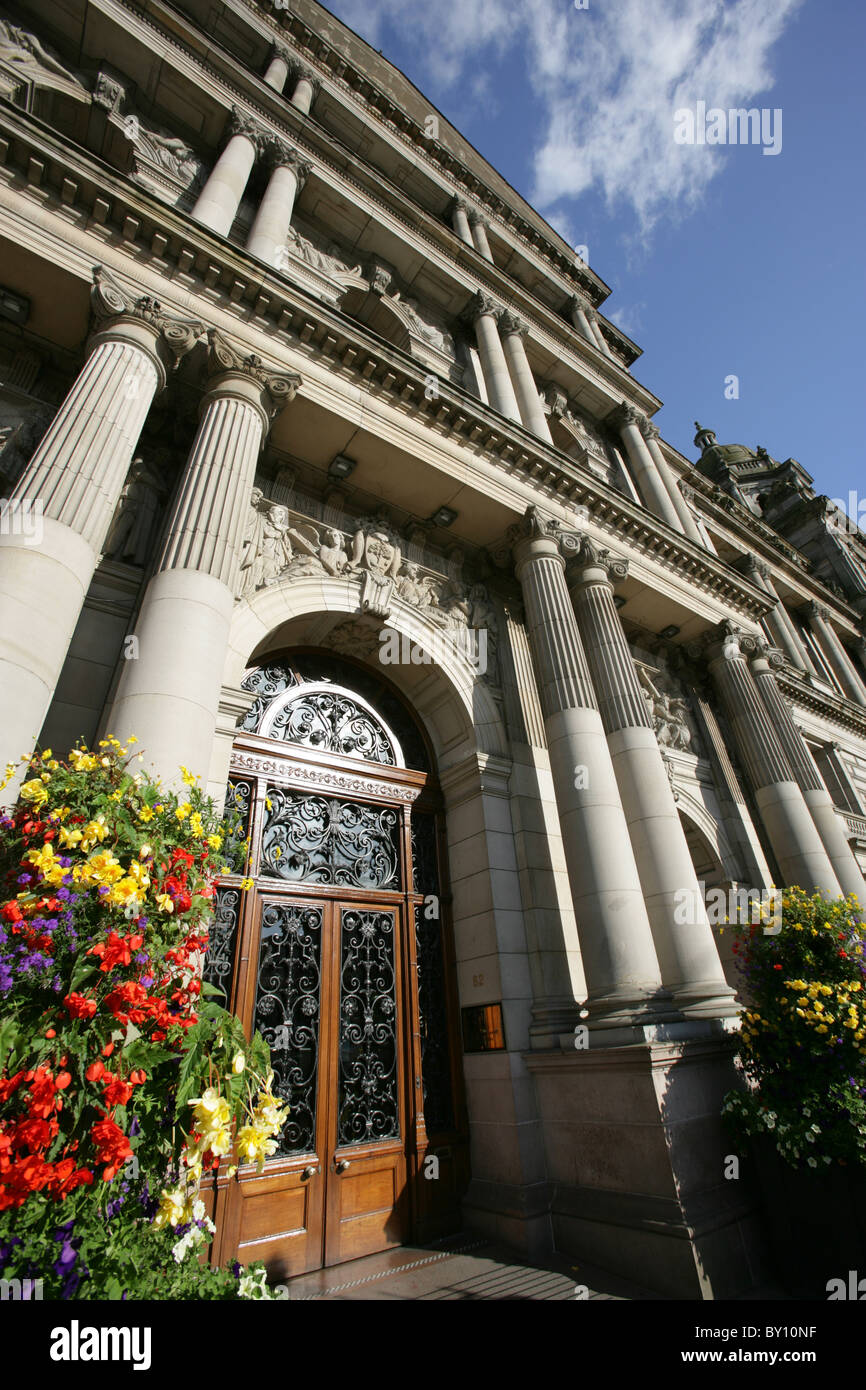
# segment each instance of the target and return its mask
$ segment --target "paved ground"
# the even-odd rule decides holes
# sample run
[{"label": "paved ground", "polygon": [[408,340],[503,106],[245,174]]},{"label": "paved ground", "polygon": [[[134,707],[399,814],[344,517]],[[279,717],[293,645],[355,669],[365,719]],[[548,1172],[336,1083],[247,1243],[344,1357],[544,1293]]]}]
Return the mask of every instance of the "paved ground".
[{"label": "paved ground", "polygon": [[475,1234],[465,1233],[425,1247],[407,1246],[295,1278],[288,1283],[289,1299],[300,1301],[393,1300],[402,1301],[471,1300],[566,1301],[576,1299],[576,1287],[585,1287],[592,1300],[629,1300],[654,1298],[651,1293],[583,1264],[576,1265],[566,1257],[554,1257],[551,1261],[537,1264],[524,1263],[514,1252],[502,1248]]}]

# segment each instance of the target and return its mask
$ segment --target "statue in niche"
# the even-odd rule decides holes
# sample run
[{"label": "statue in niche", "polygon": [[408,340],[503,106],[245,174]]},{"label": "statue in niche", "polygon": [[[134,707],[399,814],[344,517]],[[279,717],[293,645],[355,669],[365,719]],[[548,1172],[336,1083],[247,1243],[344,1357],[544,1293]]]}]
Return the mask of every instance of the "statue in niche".
[{"label": "statue in niche", "polygon": [[248,520],[241,560],[239,597],[244,598],[267,584],[272,583],[292,559],[293,553],[289,532],[289,512],[284,506],[270,503],[258,488],[253,488],[250,501],[252,515]]},{"label": "statue in niche", "polygon": [[44,436],[54,415],[48,407],[40,406],[26,413],[23,418],[0,425],[0,474],[8,483],[14,483],[30,461]]},{"label": "statue in niche", "polygon": [[659,690],[652,681],[648,673],[644,668],[640,668],[639,673],[648,707],[659,743],[662,747],[683,751],[689,751],[692,737],[687,718],[688,705],[686,700]]},{"label": "statue in niche", "polygon": [[136,457],[133,461],[104,548],[104,558],[143,567],[149,559],[162,504],[168,492],[168,487],[161,472],[155,464],[146,462],[142,457]]},{"label": "statue in niche", "polygon": [[405,566],[405,571],[397,580],[397,593],[407,603],[423,611],[435,606],[438,601],[438,584],[431,576],[421,576],[418,564],[408,561]]},{"label": "statue in niche", "polygon": [[325,533],[324,539],[319,548],[318,557],[322,565],[329,574],[335,577],[341,575],[344,570],[349,563],[349,558],[343,547],[343,534],[335,529],[328,529]]}]

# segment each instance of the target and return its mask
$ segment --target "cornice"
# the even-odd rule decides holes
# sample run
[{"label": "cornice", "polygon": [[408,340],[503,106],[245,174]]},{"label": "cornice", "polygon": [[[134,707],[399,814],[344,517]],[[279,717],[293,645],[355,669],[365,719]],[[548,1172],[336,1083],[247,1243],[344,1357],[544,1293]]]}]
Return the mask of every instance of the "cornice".
[{"label": "cornice", "polygon": [[[10,167],[10,140],[14,142],[18,192],[29,191],[43,208],[52,201],[58,216],[78,219],[100,234],[94,262],[111,242],[130,259],[128,274],[149,263],[158,276],[171,279],[186,299],[197,296],[196,310],[204,315],[207,300],[238,316],[236,336],[242,340],[244,319],[302,354],[317,353],[332,369],[427,420],[429,428],[483,454],[546,498],[586,509],[601,529],[612,533],[617,547],[628,545],[755,622],[772,606],[765,594],[727,565],[667,526],[573,460],[452,383],[442,380],[438,398],[426,398],[426,367],[243,253],[240,249],[178,213],[83,152],[60,145],[59,137],[13,107],[0,107],[0,163]],[[28,188],[28,171],[35,157],[41,169],[38,190]],[[110,213],[120,233],[107,231]]]},{"label": "cornice", "polygon": [[782,691],[793,704],[856,733],[861,738],[866,738],[866,711],[852,702],[816,691],[783,668],[776,672],[776,678]]},{"label": "cornice", "polygon": [[[521,241],[555,269],[557,274],[571,287],[578,286],[596,306],[604,301],[611,291],[602,279],[587,267],[580,269],[536,228],[439,142],[427,138],[423,127],[373,81],[353,65],[321,35],[311,31],[301,19],[289,10],[279,11],[284,23],[275,22],[275,10],[251,0],[243,16],[255,28],[254,20],[260,20],[259,34],[277,45],[289,38],[303,52],[304,60],[313,64],[313,76],[323,69],[331,80],[360,99],[384,121],[409,149],[412,163],[417,163],[420,155],[459,185],[450,191],[459,197],[467,194],[495,220],[504,224]],[[179,37],[183,29],[196,33],[195,25],[183,12],[160,0],[145,9],[130,0],[113,0],[116,5],[129,11],[159,33],[163,40],[199,59],[197,50]],[[162,9],[173,18],[170,28],[158,24],[154,17]],[[235,64],[241,61],[220,45],[215,45]],[[634,350],[635,345],[623,336],[623,345]]]}]

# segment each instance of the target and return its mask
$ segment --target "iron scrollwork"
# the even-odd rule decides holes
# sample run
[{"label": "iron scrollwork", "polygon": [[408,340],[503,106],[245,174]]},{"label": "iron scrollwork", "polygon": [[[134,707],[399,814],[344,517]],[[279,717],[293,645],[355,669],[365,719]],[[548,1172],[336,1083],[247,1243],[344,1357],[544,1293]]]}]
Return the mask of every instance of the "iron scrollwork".
[{"label": "iron scrollwork", "polygon": [[260,952],[254,1024],[270,1047],[275,1089],[291,1108],[279,1139],[279,1155],[313,1152],[315,1148],[321,970],[322,908],[265,902],[262,911]]},{"label": "iron scrollwork", "polygon": [[321,752],[342,754],[390,766],[397,765],[396,752],[384,729],[365,709],[341,691],[331,690],[306,692],[302,690],[297,696],[287,701],[271,723],[267,733],[272,738],[313,748]]},{"label": "iron scrollwork", "polygon": [[228,828],[223,848],[223,857],[226,864],[232,872],[243,873],[246,865],[250,816],[253,793],[253,783],[244,779],[231,777],[227,785],[224,815]]},{"label": "iron scrollwork", "polygon": [[389,911],[341,909],[341,973],[338,1142],[340,1146],[399,1137],[397,1018],[395,956],[395,914]]},{"label": "iron scrollwork", "polygon": [[214,897],[214,916],[209,931],[208,944],[203,971],[203,979],[223,992],[227,1004],[231,994],[240,904],[240,890],[231,887],[218,886]]},{"label": "iron scrollwork", "polygon": [[344,801],[269,786],[267,794],[264,830],[262,840],[261,873],[284,880],[362,888],[399,888],[398,816],[394,809]]},{"label": "iron scrollwork", "polygon": [[279,665],[269,665],[254,670],[247,675],[241,683],[241,689],[256,694],[256,699],[238,727],[242,730],[255,733],[258,729],[266,709],[275,696],[287,689],[298,684],[297,676],[287,667]]}]

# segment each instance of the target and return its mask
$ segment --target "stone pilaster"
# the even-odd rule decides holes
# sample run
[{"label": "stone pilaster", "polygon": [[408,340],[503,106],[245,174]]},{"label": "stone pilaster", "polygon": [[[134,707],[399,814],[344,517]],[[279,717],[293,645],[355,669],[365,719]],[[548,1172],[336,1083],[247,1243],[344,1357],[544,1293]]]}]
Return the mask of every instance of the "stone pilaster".
[{"label": "stone pilaster", "polygon": [[814,601],[806,606],[805,611],[812,630],[847,698],[866,708],[866,688],[830,621],[829,611]]},{"label": "stone pilaster", "polygon": [[657,957],[614,771],[581,640],[567,590],[557,527],[533,507],[510,533],[536,671],[556,797],[588,991],[590,1025],[603,1029],[674,1016],[662,985]]},{"label": "stone pilaster", "polygon": [[271,165],[272,172],[247,239],[246,250],[271,266],[277,266],[280,252],[286,247],[289,228],[296,197],[312,170],[312,166],[302,158],[298,152],[283,141],[273,138],[267,142],[266,155]]},{"label": "stone pilaster", "polygon": [[214,330],[208,333],[210,381],[202,403],[201,422],[189,456],[157,568],[145,595],[137,627],[138,659],[126,663],[109,721],[110,731],[125,739],[135,733],[146,761],[165,779],[175,783],[182,763],[205,779],[210,761],[247,507],[260,449],[273,417],[296,393],[299,377],[271,373],[256,355],[242,356]]},{"label": "stone pilaster", "polygon": [[783,748],[766,705],[759,692],[740,645],[741,634],[730,622],[722,625],[709,646],[709,668],[732,726],[740,757],[753,788],[761,817],[786,886],[800,886],[809,893],[817,887],[831,896],[839,896],[841,889],[791,766]]},{"label": "stone pilaster", "polygon": [[91,301],[96,330],[89,342],[86,362],[14,491],[11,501],[41,508],[42,539],[14,534],[0,534],[0,756],[5,764],[30,751],[39,733],[153,398],[166,382],[167,373],[203,330],[201,324],[172,318],[150,297],[133,298],[101,268],[96,266]]},{"label": "stone pilaster", "polygon": [[535,380],[526,354],[525,339],[528,329],[515,315],[505,311],[498,320],[506,360],[515,392],[522,421],[526,427],[546,442],[553,443]]},{"label": "stone pilaster", "polygon": [[794,720],[791,709],[778,686],[774,672],[784,664],[782,656],[761,639],[740,639],[740,646],[751,655],[750,666],[756,684],[803,795],[844,895],[854,894],[862,908],[866,909],[866,884],[816,763]]},{"label": "stone pilaster", "polygon": [[497,320],[501,309],[486,295],[476,292],[464,315],[466,322],[474,325],[478,349],[490,404],[502,414],[518,423],[523,422],[499,334]]},{"label": "stone pilaster", "polygon": [[659,443],[660,431],[655,424],[644,417],[639,424],[639,428],[655,463],[659,476],[673,503],[683,531],[696,544],[706,550],[706,542],[695,520],[680,491],[679,485],[666,459]]},{"label": "stone pilaster", "polygon": [[225,148],[213,168],[192,210],[193,218],[219,235],[226,236],[231,228],[256,159],[261,153],[268,134],[255,120],[237,107],[233,107],[228,126],[229,138]]},{"label": "stone pilaster", "polygon": [[674,1002],[687,1017],[723,1017],[737,1013],[733,990],[726,983],[689,850],[648,708],[614,601],[613,581],[625,578],[628,565],[597,546],[586,536],[564,536],[563,553],[575,555],[571,592],[625,814],[664,985],[673,995]]},{"label": "stone pilaster", "polygon": [[676,531],[682,534],[684,529],[672,500],[661,479],[654,460],[641,433],[641,428],[646,422],[645,417],[634,407],[624,401],[607,418],[607,423],[619,434],[631,465],[634,480],[644,504],[655,515],[662,519]]}]

